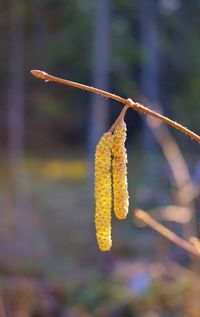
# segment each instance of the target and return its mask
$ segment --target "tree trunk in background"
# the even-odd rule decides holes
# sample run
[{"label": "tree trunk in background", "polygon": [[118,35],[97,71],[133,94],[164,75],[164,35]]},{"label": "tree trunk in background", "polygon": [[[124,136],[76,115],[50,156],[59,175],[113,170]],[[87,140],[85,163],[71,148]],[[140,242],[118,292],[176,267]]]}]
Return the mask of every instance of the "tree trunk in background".
[{"label": "tree trunk in background", "polygon": [[28,205],[28,196],[29,184],[26,169],[24,163],[24,5],[23,1],[17,0],[10,0],[10,13],[8,43],[9,47],[8,54],[8,87],[7,91],[8,95],[8,157],[10,165],[13,187],[14,196],[13,219],[17,234],[15,244],[17,256],[19,256],[21,251],[26,253],[25,249],[30,249],[29,240],[26,239],[31,233],[31,222]]},{"label": "tree trunk in background", "polygon": [[33,59],[35,64],[36,63],[35,67],[38,69],[48,69],[49,66],[47,52],[46,54],[46,49],[44,49],[48,39],[48,28],[47,17],[45,13],[45,5],[42,1],[40,4],[37,3],[34,8],[34,28],[32,42],[32,61]]},{"label": "tree trunk in background", "polygon": [[[156,104],[158,104],[160,97],[159,77],[160,73],[160,56],[158,38],[158,23],[157,0],[139,0],[139,11],[140,29],[141,41],[142,53],[144,57],[141,72],[141,80],[140,85],[142,93],[144,97],[148,102],[152,108],[155,108]],[[144,150],[148,156],[150,156],[155,153],[156,145],[155,139],[152,134],[152,133],[144,121],[143,130],[143,138]]]},{"label": "tree trunk in background", "polygon": [[[110,22],[111,0],[98,0],[95,17],[94,18],[95,27],[94,36],[93,68],[92,85],[102,89],[108,90],[109,80],[109,74],[110,52]],[[91,102],[91,116],[89,124],[89,134],[88,138],[89,152],[89,156],[91,164],[93,165],[94,159],[94,153],[96,145],[103,133],[107,131],[108,125],[108,119],[109,111],[108,100],[99,96],[93,94]],[[93,166],[91,170],[93,170]]]},{"label": "tree trunk in background", "polygon": [[22,158],[24,154],[24,28],[23,13],[19,1],[15,0],[11,0],[10,4],[9,45],[9,55],[8,68],[9,72],[8,87],[8,151],[9,157],[11,164]]}]

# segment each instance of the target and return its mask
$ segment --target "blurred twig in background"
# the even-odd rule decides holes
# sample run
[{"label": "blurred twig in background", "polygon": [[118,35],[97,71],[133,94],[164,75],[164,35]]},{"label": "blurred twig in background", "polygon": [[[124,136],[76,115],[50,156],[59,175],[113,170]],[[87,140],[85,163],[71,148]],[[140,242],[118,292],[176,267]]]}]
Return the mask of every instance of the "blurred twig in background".
[{"label": "blurred twig in background", "polygon": [[200,256],[199,252],[198,252],[194,246],[187,241],[181,238],[172,231],[167,228],[152,218],[149,214],[144,211],[140,209],[136,209],[134,213],[134,215],[137,219],[142,220],[145,224],[149,226],[156,231],[180,247],[184,249],[188,252],[198,257]]},{"label": "blurred twig in background", "polygon": [[175,197],[174,197],[176,202],[179,206],[187,208],[188,212],[188,220],[183,228],[183,232],[187,240],[191,235],[196,234],[195,208],[194,199],[199,193],[199,189],[194,185],[188,168],[184,158],[179,148],[177,143],[170,133],[168,128],[163,124],[154,118],[148,117],[146,121],[148,125],[151,129],[163,152],[163,153],[167,160],[170,167],[176,184]]},{"label": "blurred twig in background", "polygon": [[196,250],[199,254],[200,256],[200,241],[197,237],[193,236],[191,238],[190,236],[190,241],[193,245]]}]

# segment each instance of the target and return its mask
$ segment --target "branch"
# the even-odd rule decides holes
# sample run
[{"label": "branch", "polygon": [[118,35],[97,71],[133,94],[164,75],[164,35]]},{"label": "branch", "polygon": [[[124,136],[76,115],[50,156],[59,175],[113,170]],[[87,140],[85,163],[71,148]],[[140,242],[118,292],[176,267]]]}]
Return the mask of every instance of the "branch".
[{"label": "branch", "polygon": [[178,123],[156,112],[138,103],[133,102],[130,98],[127,101],[126,105],[134,109],[135,110],[142,112],[160,120],[176,129],[181,131],[192,139],[200,143],[200,136],[196,134],[190,130]]},{"label": "branch", "polygon": [[200,136],[183,126],[160,114],[146,107],[141,104],[135,102],[131,99],[130,98],[126,99],[119,96],[100,89],[95,88],[87,85],[85,85],[75,82],[50,75],[47,73],[43,71],[37,70],[31,70],[31,74],[36,77],[43,80],[61,83],[65,85],[72,86],[80,89],[85,90],[101,95],[101,96],[115,100],[135,110],[154,117],[175,128],[181,131],[192,139],[200,143]]},{"label": "branch", "polygon": [[123,104],[126,104],[126,99],[122,98],[119,96],[100,89],[95,88],[87,85],[82,84],[68,80],[63,79],[58,77],[53,76],[43,71],[37,70],[31,70],[31,74],[37,78],[45,80],[46,82],[50,81],[64,84],[65,85],[70,86],[84,90],[89,91],[93,93],[98,94],[104,97],[108,98],[113,99]]},{"label": "branch", "polygon": [[200,257],[200,241],[197,237],[193,236],[191,237],[190,238],[190,242],[191,242],[198,253]]},{"label": "branch", "polygon": [[144,211],[140,209],[136,209],[134,215],[137,219],[141,220],[147,225],[160,234],[171,241],[178,246],[190,253],[196,256],[196,257],[200,257],[200,253],[197,250],[192,244],[187,241],[183,239],[177,235],[175,233],[153,219],[149,214]]}]

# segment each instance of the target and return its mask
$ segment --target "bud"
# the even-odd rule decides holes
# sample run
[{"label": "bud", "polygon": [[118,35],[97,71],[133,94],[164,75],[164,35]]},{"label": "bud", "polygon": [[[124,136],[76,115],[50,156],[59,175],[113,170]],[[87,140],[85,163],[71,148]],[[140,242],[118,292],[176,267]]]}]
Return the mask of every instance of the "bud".
[{"label": "bud", "polygon": [[111,234],[111,219],[112,197],[112,191],[111,168],[111,151],[113,142],[113,138],[111,133],[107,131],[102,137],[97,145],[96,149],[95,160],[95,192],[96,208],[95,221],[97,242],[99,247],[101,251],[109,251],[111,247],[112,243]]},{"label": "bud", "polygon": [[123,119],[122,121],[118,122],[115,128],[114,133],[114,138],[112,150],[113,158],[112,168],[113,174],[113,181],[114,203],[114,210],[115,214],[118,219],[125,219],[127,215],[128,211],[129,201],[128,189],[127,178],[127,155],[125,146],[126,136],[126,125]]}]

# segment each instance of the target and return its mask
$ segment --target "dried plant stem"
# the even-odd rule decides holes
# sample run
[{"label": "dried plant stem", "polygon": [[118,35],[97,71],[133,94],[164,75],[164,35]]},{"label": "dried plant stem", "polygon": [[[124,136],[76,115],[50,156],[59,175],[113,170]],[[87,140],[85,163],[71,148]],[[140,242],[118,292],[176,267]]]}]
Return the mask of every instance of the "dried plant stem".
[{"label": "dried plant stem", "polygon": [[200,256],[199,252],[198,252],[194,246],[187,241],[181,238],[172,231],[167,228],[152,218],[149,214],[144,211],[140,209],[136,209],[134,213],[134,215],[137,219],[141,220],[147,225],[171,241],[175,244],[177,245],[188,252],[198,257]]},{"label": "dried plant stem", "polygon": [[192,139],[200,143],[200,136],[178,123],[146,107],[141,104],[135,102],[131,99],[130,98],[126,99],[119,96],[100,89],[95,88],[90,86],[81,84],[79,83],[53,76],[43,71],[37,70],[31,70],[32,75],[43,80],[61,83],[65,85],[72,86],[80,89],[85,90],[101,95],[101,96],[115,100],[135,110],[154,117],[175,128],[181,131]]}]

